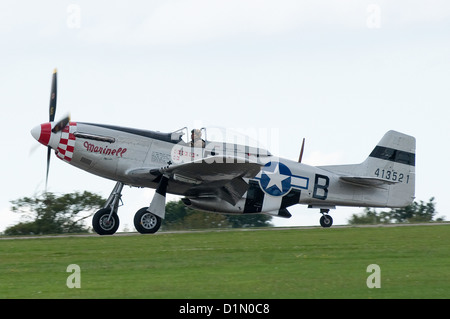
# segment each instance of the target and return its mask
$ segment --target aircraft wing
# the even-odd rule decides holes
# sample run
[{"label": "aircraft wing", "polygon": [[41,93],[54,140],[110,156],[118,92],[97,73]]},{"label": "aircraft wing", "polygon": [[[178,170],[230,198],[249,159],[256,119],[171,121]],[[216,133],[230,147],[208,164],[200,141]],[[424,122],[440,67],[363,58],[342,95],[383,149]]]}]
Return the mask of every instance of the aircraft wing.
[{"label": "aircraft wing", "polygon": [[177,164],[161,169],[160,172],[165,175],[169,175],[173,181],[190,184],[192,185],[191,190],[193,196],[209,195],[213,194],[234,205],[235,205],[248,189],[248,183],[242,178],[252,178],[258,174],[262,165],[244,158],[225,156],[213,156],[205,159],[198,160],[187,163]]},{"label": "aircraft wing", "polygon": [[145,168],[134,169],[126,173],[130,176],[143,176],[143,174],[149,176],[149,172],[154,178],[163,175],[169,177],[169,187],[186,186],[187,191],[186,196],[216,196],[234,205],[235,205],[248,189],[248,184],[243,178],[252,178],[258,174],[263,164],[244,158],[229,156],[212,156],[207,158],[179,164],[173,164],[162,168],[149,170]]}]

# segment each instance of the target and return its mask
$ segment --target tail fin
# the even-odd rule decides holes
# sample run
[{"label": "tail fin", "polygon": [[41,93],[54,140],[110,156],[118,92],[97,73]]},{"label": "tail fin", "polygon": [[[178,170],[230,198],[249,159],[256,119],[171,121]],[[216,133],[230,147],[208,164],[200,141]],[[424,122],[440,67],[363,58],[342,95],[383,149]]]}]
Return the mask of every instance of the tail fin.
[{"label": "tail fin", "polygon": [[386,133],[363,164],[365,167],[365,176],[374,177],[392,183],[389,188],[389,196],[386,207],[403,207],[412,203],[415,193],[415,159],[416,141],[414,137],[398,132],[390,130]]}]

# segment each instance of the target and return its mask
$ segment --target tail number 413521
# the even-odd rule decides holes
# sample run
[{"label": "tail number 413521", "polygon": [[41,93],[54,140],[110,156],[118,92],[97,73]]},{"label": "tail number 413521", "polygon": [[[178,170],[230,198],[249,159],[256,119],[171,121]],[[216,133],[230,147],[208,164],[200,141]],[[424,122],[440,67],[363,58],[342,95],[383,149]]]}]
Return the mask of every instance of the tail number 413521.
[{"label": "tail number 413521", "polygon": [[384,179],[399,182],[409,183],[409,176],[408,174],[404,174],[396,171],[377,168],[374,173],[375,176]]}]

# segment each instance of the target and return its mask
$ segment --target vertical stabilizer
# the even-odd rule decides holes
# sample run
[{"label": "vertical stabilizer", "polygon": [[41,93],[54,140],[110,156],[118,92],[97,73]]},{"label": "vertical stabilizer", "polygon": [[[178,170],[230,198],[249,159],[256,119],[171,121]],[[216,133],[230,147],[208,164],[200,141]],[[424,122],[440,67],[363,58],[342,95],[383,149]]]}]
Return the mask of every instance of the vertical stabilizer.
[{"label": "vertical stabilizer", "polygon": [[416,141],[414,137],[398,132],[390,130],[386,133],[363,164],[365,169],[365,175],[383,180],[392,183],[389,187],[389,196],[386,207],[403,207],[411,204],[415,197],[415,159]]}]

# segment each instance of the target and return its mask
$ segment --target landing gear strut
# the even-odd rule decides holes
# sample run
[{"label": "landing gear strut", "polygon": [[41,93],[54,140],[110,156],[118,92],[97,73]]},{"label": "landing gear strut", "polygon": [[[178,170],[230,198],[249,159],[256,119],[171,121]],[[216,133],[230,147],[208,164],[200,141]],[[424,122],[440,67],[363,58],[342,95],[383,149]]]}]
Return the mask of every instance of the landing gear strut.
[{"label": "landing gear strut", "polygon": [[[166,191],[168,183],[168,177],[162,176],[155,194],[155,195],[149,207],[144,207],[137,211],[134,217],[134,224],[136,229],[142,234],[154,233],[159,230],[163,219],[165,215],[165,209]],[[117,182],[108,199],[104,207],[95,213],[92,220],[93,229],[100,235],[111,235],[115,233],[119,226],[119,218],[117,214],[122,195],[121,194],[124,184],[121,182]]]},{"label": "landing gear strut", "polygon": [[136,230],[142,234],[154,233],[159,230],[162,220],[165,215],[165,210],[166,192],[168,184],[168,178],[164,176],[161,176],[161,179],[155,192],[155,194],[149,207],[142,208],[136,212],[134,219],[134,223]]},{"label": "landing gear strut", "polygon": [[320,213],[322,213],[322,217],[320,219],[320,225],[325,228],[331,227],[333,222],[332,216],[328,215],[329,211],[329,209],[320,209]]},{"label": "landing gear strut", "polygon": [[121,202],[121,194],[124,184],[121,182],[117,182],[108,199],[104,207],[95,213],[92,220],[92,225],[94,230],[100,235],[110,235],[114,234],[117,230],[119,226],[119,219],[117,214],[119,205],[119,202]]}]

